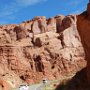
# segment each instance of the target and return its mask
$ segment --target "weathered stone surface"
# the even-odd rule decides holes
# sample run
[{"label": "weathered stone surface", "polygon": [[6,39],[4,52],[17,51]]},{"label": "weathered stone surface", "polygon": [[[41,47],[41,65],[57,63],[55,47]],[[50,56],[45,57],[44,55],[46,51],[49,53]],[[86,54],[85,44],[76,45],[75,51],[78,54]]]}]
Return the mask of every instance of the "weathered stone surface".
[{"label": "weathered stone surface", "polygon": [[49,18],[47,22],[47,27],[48,31],[52,31],[56,32],[56,19],[54,18]]},{"label": "weathered stone surface", "polygon": [[[46,18],[44,17],[35,17],[33,20],[27,21],[17,25],[8,25],[0,26],[0,50],[0,64],[4,66],[0,66],[0,75],[3,76],[4,74],[7,79],[6,74],[8,71],[12,71],[19,79],[17,81],[19,82],[15,82],[13,85],[17,86],[17,83],[21,83],[22,81],[19,80],[20,79],[27,82],[28,83],[34,83],[39,81],[45,78],[52,80],[53,79],[57,79],[61,77],[59,76],[65,75],[69,73],[74,73],[80,70],[86,66],[85,54],[84,51],[79,34],[78,34],[76,22],[77,21],[76,16],[71,15],[67,16],[58,15],[58,16],[46,20]],[[5,71],[4,73],[2,67],[6,67],[7,69],[8,70],[4,69]],[[11,75],[12,80],[17,80],[12,77]]]},{"label": "weathered stone surface", "polygon": [[4,80],[0,79],[0,90],[11,90],[11,85],[7,82]]},{"label": "weathered stone surface", "polygon": [[46,22],[46,18],[44,17],[35,17],[33,22],[32,29],[33,33],[36,34],[42,33],[46,31],[47,26]]},{"label": "weathered stone surface", "polygon": [[80,34],[82,43],[85,51],[87,63],[87,80],[89,83],[90,86],[90,2],[87,7],[87,11],[86,11],[83,13],[77,16],[77,26],[79,34]]},{"label": "weathered stone surface", "polygon": [[63,28],[62,26],[62,22],[65,17],[66,16],[60,15],[58,15],[55,17],[56,21],[56,32],[59,33],[57,32],[62,32]]}]

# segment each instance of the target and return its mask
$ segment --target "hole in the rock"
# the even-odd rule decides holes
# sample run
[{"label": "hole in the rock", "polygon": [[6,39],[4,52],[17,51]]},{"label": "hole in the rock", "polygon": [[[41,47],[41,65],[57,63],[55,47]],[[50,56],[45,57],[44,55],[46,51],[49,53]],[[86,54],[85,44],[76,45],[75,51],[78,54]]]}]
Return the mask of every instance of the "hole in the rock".
[{"label": "hole in the rock", "polygon": [[56,67],[54,65],[50,68],[54,69]]},{"label": "hole in the rock", "polygon": [[24,76],[20,76],[21,79],[24,80],[25,80],[25,77]]}]

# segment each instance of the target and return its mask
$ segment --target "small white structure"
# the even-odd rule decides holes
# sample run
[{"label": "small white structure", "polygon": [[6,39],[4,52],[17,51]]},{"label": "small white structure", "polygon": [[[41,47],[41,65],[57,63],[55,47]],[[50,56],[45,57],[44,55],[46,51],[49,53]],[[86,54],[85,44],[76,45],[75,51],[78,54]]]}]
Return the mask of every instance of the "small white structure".
[{"label": "small white structure", "polygon": [[29,90],[29,86],[27,85],[20,85],[19,90]]}]

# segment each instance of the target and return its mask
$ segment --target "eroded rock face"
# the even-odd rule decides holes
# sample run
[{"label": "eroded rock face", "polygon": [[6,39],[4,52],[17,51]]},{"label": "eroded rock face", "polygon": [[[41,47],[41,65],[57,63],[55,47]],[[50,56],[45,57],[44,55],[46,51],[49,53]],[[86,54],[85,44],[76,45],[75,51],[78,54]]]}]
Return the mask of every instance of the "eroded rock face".
[{"label": "eroded rock face", "polygon": [[87,79],[89,83],[90,86],[90,2],[87,7],[87,11],[86,11],[83,13],[77,16],[77,26],[82,42],[85,52],[86,56],[87,63],[88,61],[87,66]]},{"label": "eroded rock face", "polygon": [[11,90],[11,85],[7,82],[4,80],[0,79],[0,90]]},{"label": "eroded rock face", "polygon": [[[80,70],[86,66],[85,54],[84,51],[79,34],[78,34],[76,22],[77,21],[76,16],[74,16],[70,15],[65,17],[61,15],[59,15],[57,16],[46,20],[46,18],[44,17],[36,17],[32,20],[25,22],[22,23],[18,25],[10,25],[0,26],[0,64],[2,64],[7,67],[7,69],[11,71],[21,79],[29,83],[34,83],[43,79],[43,78],[47,78],[51,80],[60,78],[60,76],[76,72]],[[3,70],[1,74],[1,71],[0,73],[3,77]]]}]

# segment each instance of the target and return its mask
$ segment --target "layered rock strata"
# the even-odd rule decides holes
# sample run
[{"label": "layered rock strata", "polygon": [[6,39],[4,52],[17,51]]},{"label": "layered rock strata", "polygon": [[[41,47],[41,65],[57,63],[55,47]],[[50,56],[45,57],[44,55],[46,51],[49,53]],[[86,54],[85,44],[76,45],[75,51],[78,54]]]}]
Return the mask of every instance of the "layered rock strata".
[{"label": "layered rock strata", "polygon": [[[44,17],[36,17],[32,20],[26,21],[20,24],[16,25],[10,24],[12,25],[4,25],[0,26],[0,72],[1,70],[0,75],[2,76],[6,76],[6,73],[9,71],[14,73],[16,77],[27,82],[28,83],[34,83],[39,81],[45,78],[52,80],[52,79],[56,79],[60,78],[60,76],[72,73],[74,73],[80,70],[86,66],[85,54],[77,28],[76,22],[77,22],[76,16],[72,15],[66,16],[66,17],[62,15],[58,15],[58,16],[51,18],[47,19]],[[12,82],[16,85],[17,82]],[[12,79],[12,78],[15,79],[13,77],[9,77]]]}]

